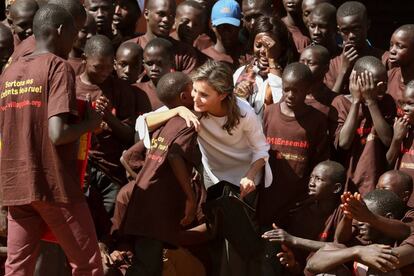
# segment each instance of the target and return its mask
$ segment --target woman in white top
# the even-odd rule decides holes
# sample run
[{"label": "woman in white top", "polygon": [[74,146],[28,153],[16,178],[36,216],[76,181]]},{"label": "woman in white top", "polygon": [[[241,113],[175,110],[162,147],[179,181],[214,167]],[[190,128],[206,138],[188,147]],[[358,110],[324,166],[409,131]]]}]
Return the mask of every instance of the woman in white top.
[{"label": "woman in white top", "polygon": [[[202,156],[202,161],[205,172],[214,185],[223,180],[240,186],[241,198],[255,190],[261,179],[265,168],[265,187],[270,185],[272,178],[269,166],[267,162],[269,146],[266,141],[260,120],[255,112],[247,102],[239,99],[233,93],[234,88],[231,69],[223,63],[214,61],[209,61],[197,69],[193,75],[193,88],[192,95],[194,102],[194,110],[202,115],[199,118],[186,108],[181,106],[167,111],[148,114],[145,121],[149,129],[154,129],[170,118],[177,115],[183,117],[188,123],[192,122],[198,130],[198,140]],[[140,138],[148,139],[148,135]]]},{"label": "woman in white top", "polygon": [[235,93],[241,98],[245,98],[257,113],[262,119],[265,105],[279,102],[282,96],[282,84],[281,77],[283,69],[286,65],[294,61],[297,61],[299,56],[290,34],[284,23],[279,18],[268,16],[261,16],[256,19],[252,29],[252,35],[254,38],[253,49],[254,57],[250,63],[237,69],[233,76],[234,83],[236,87]]}]

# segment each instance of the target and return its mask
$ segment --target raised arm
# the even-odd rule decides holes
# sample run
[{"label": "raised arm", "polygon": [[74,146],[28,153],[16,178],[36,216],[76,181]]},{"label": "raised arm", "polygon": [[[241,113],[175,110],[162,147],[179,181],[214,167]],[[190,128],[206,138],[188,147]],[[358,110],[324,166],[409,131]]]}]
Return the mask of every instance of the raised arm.
[{"label": "raised arm", "polygon": [[343,149],[347,150],[351,147],[355,134],[356,130],[358,126],[358,114],[361,103],[362,98],[357,81],[356,71],[352,71],[350,79],[350,90],[352,97],[352,104],[350,110],[342,128],[339,134],[339,147]]},{"label": "raised arm", "polygon": [[393,129],[394,129],[393,139],[392,139],[390,147],[388,150],[386,154],[387,162],[390,168],[394,167],[396,160],[397,160],[401,150],[401,145],[408,132],[408,120],[404,118],[397,118],[394,123]]},{"label": "raised arm", "polygon": [[381,85],[386,85],[382,82],[375,84],[373,79],[373,75],[371,72],[365,71],[358,77],[358,82],[360,89],[362,95],[367,105],[373,121],[373,125],[380,139],[385,146],[390,146],[393,135],[391,126],[387,123],[378,106],[377,91]]}]

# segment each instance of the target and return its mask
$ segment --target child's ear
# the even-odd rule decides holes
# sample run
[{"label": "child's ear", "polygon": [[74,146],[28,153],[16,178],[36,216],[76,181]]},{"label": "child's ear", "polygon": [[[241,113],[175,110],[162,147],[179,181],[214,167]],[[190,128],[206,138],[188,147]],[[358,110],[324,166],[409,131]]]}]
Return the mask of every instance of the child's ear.
[{"label": "child's ear", "polygon": [[411,196],[412,192],[408,191],[404,191],[402,195],[402,199],[404,202],[408,202]]},{"label": "child's ear", "polygon": [[149,19],[149,10],[145,8],[144,11],[143,15],[144,15],[145,20],[148,21]]},{"label": "child's ear", "polygon": [[82,53],[81,57],[83,65],[84,64],[86,64],[86,60],[87,58],[85,54],[86,53]]},{"label": "child's ear", "polygon": [[394,219],[394,215],[390,212],[388,212],[385,216],[385,217],[390,219]]},{"label": "child's ear", "polygon": [[62,35],[63,29],[63,24],[60,24],[57,29],[57,33],[59,36]]},{"label": "child's ear", "polygon": [[338,183],[340,182],[334,184],[334,188],[333,193],[335,194],[339,194],[342,190],[342,183]]}]

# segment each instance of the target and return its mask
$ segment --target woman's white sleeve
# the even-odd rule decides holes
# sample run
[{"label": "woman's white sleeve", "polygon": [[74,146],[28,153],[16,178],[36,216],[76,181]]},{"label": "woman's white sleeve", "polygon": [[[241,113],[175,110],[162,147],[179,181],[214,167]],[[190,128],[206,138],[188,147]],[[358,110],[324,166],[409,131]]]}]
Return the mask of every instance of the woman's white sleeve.
[{"label": "woman's white sleeve", "polygon": [[167,106],[163,106],[158,109],[154,111],[141,115],[137,118],[135,126],[135,130],[138,134],[139,140],[143,140],[144,145],[148,150],[150,147],[150,136],[148,127],[146,121],[147,116],[156,112],[159,112],[168,110]]},{"label": "woman's white sleeve", "polygon": [[[282,79],[278,76],[271,73],[270,74],[269,72],[267,81],[271,89],[272,93],[273,103],[276,103],[280,101],[283,95],[282,88]],[[266,88],[266,83],[265,86]]]}]

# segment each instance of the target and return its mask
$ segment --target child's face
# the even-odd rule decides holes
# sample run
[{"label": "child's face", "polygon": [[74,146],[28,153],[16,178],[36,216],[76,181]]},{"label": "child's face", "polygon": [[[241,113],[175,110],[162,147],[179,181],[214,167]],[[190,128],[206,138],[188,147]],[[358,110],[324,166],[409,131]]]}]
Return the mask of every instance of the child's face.
[{"label": "child's face", "polygon": [[95,84],[99,84],[103,82],[109,77],[112,72],[113,68],[113,61],[114,57],[112,56],[92,56],[90,57],[86,57],[86,65],[85,72],[88,76],[91,81]]},{"label": "child's face", "polygon": [[203,33],[204,29],[203,23],[203,19],[205,16],[202,11],[193,8],[189,6],[182,6],[177,13],[174,26],[181,41],[192,45],[194,41],[199,35]]},{"label": "child's face", "polygon": [[309,20],[309,16],[313,10],[320,1],[314,0],[303,0],[302,3],[302,18],[305,25],[306,27],[308,24]]},{"label": "child's face", "polygon": [[403,30],[398,31],[394,32],[391,38],[389,52],[390,52],[389,61],[393,67],[396,66],[406,65],[414,62],[414,35],[407,32]]},{"label": "child's face", "polygon": [[239,31],[239,27],[229,24],[222,24],[213,28],[214,32],[215,33],[218,40],[219,40],[223,43],[224,47],[229,48],[233,45],[237,44]]},{"label": "child's face", "polygon": [[337,22],[340,34],[343,40],[343,45],[349,45],[353,46],[357,49],[362,49],[366,45],[366,41],[368,28],[368,24],[367,20],[364,16],[360,15],[352,15],[348,16],[342,17],[337,17]]},{"label": "child's face", "polygon": [[92,16],[88,16],[84,26],[79,30],[77,38],[73,46],[73,48],[83,51],[86,43],[88,39],[92,37],[94,35],[96,35],[97,29],[97,27],[93,17]]},{"label": "child's face", "polygon": [[311,14],[309,17],[308,24],[308,28],[310,36],[311,39],[313,43],[327,47],[329,42],[330,38],[335,35],[335,26],[330,26],[327,20],[322,16]]},{"label": "child's face", "polygon": [[115,9],[113,19],[113,25],[114,25],[116,29],[122,29],[130,27],[132,24],[133,26],[136,24],[136,20],[140,17],[141,13],[139,8],[133,3],[136,0],[119,0],[115,7]]},{"label": "child's face", "polygon": [[301,81],[294,77],[294,76],[291,75],[287,77],[285,76],[282,77],[282,82],[284,101],[286,104],[290,109],[294,109],[300,106],[302,106],[305,100],[306,95],[308,91],[310,83]]},{"label": "child's face", "polygon": [[135,83],[138,79],[139,75],[142,70],[142,58],[140,58],[138,53],[133,53],[130,49],[124,48],[117,51],[116,59],[115,64],[115,69],[119,78],[127,81],[130,83]]},{"label": "child's face", "polygon": [[14,33],[18,36],[20,40],[23,40],[33,34],[32,24],[36,11],[30,10],[24,10],[20,11],[15,11],[11,12],[12,26]]},{"label": "child's face", "polygon": [[151,10],[147,9],[143,12],[146,19],[148,28],[153,34],[159,37],[168,37],[172,28],[174,22],[175,16],[175,8],[171,1],[167,0],[154,0]]},{"label": "child's face", "polygon": [[71,23],[65,24],[62,28],[59,37],[59,42],[57,42],[57,46],[59,47],[59,51],[58,55],[61,57],[66,59],[71,51],[75,41],[77,34],[77,30],[74,25],[72,21]]},{"label": "child's face", "polygon": [[259,0],[255,0],[257,1],[242,1],[242,10],[243,18],[242,16],[243,24],[243,25],[249,32],[250,33],[252,29],[254,23],[257,18],[262,15],[266,13],[266,11],[264,11],[262,7],[263,5],[263,1]]},{"label": "child's face", "polygon": [[302,53],[300,57],[300,62],[308,66],[312,72],[313,76],[315,80],[323,79],[325,75],[329,68],[329,64],[324,64],[319,60],[321,60],[320,55],[319,53],[311,49],[305,49]]},{"label": "child's face", "polygon": [[414,89],[409,87],[407,88],[406,88],[399,103],[401,107],[404,112],[404,116],[406,116],[411,124],[414,124]]},{"label": "child's face", "polygon": [[393,192],[397,195],[404,201],[404,197],[408,194],[409,194],[409,191],[405,191],[402,184],[398,181],[402,181],[400,179],[392,175],[385,173],[379,178],[377,185],[376,184],[376,189],[383,190],[388,190]]},{"label": "child's face", "polygon": [[267,49],[264,44],[263,41],[264,38],[269,37],[274,41],[275,41],[275,45],[272,48],[273,53],[277,53],[273,57],[277,58],[281,55],[282,51],[281,46],[280,48],[280,43],[277,42],[279,41],[274,35],[267,33],[260,33],[255,36],[254,43],[254,49],[253,47],[254,54],[261,66],[262,67],[268,67]]},{"label": "child's face", "polygon": [[308,194],[314,198],[318,200],[331,198],[334,194],[334,183],[332,183],[329,177],[329,168],[323,165],[317,165],[313,170],[310,176],[308,187]]},{"label": "child's face", "polygon": [[86,0],[85,3],[85,7],[90,14],[94,17],[97,27],[97,31],[98,33],[102,33],[106,32],[111,29],[111,28],[113,17],[115,7],[113,2],[109,0]]},{"label": "child's face", "polygon": [[193,89],[191,93],[194,103],[194,111],[202,113],[211,113],[215,110],[217,110],[217,107],[221,107],[222,103],[226,96],[225,94],[220,94],[211,86],[205,81],[195,81],[193,84]]},{"label": "child's face", "polygon": [[301,10],[302,0],[283,0],[283,5],[287,13],[290,13],[301,14]]},{"label": "child's face", "polygon": [[192,95],[193,85],[191,81],[186,87],[184,92],[183,92],[184,94],[182,98],[182,104],[186,107],[192,110],[194,107],[194,101],[192,97]]},{"label": "child's face", "polygon": [[145,50],[143,56],[143,64],[147,75],[153,82],[157,82],[162,76],[169,72],[173,69],[173,65],[168,56],[165,52],[165,50],[158,47],[152,47]]}]

